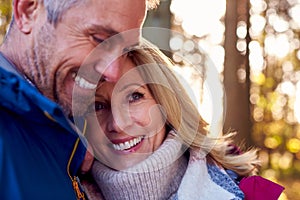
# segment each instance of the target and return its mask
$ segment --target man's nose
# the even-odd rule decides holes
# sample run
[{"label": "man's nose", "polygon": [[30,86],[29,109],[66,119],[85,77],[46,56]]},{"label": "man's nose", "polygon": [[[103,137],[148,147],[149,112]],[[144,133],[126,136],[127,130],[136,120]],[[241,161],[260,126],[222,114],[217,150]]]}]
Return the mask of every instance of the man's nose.
[{"label": "man's nose", "polygon": [[119,47],[117,47],[110,51],[104,52],[103,52],[100,59],[95,66],[96,73],[97,71],[103,79],[110,82],[117,82],[119,79],[121,75],[121,71],[125,61],[126,57],[127,56],[123,54],[123,48]]},{"label": "man's nose", "polygon": [[120,79],[121,75],[122,67],[124,67],[125,57],[126,56],[122,56],[113,61],[107,66],[102,74],[103,77],[105,81],[112,82],[116,82]]}]

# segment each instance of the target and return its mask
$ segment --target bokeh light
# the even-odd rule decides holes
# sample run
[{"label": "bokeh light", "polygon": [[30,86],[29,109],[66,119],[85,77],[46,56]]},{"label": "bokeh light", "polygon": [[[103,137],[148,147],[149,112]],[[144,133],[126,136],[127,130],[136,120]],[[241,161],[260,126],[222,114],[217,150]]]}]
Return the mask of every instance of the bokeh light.
[{"label": "bokeh light", "polygon": [[[224,0],[201,1],[197,0],[172,0],[171,3],[170,10],[173,15],[173,19],[172,28],[180,32],[184,33],[184,37],[177,35],[172,35],[170,41],[170,47],[173,52],[172,58],[178,66],[176,69],[180,74],[185,74],[185,77],[190,77],[189,81],[192,85],[195,96],[200,100],[197,103],[200,113],[206,121],[210,122],[210,131],[219,133],[222,126],[223,114],[222,116],[223,106],[222,102],[223,98],[223,92],[221,83],[217,92],[214,91],[217,96],[215,98],[220,99],[220,103],[217,105],[212,105],[211,92],[207,80],[209,80],[216,76],[218,80],[214,83],[221,82],[221,77],[224,67],[224,62],[225,52],[222,45],[224,40],[225,27],[222,21],[224,17],[226,9],[226,1]],[[197,65],[202,73],[203,73],[201,77],[193,75],[192,69],[188,70],[190,64]],[[188,63],[183,60],[189,60],[192,63]],[[242,29],[238,33],[242,35]],[[217,69],[214,71],[211,69]],[[212,120],[213,118],[218,120]]]}]

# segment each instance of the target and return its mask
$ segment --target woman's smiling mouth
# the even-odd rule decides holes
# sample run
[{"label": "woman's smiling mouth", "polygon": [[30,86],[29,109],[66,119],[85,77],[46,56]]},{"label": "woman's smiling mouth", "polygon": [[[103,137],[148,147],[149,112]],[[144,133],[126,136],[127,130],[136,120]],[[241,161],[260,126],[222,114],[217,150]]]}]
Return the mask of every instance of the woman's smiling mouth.
[{"label": "woman's smiling mouth", "polygon": [[121,151],[129,151],[135,149],[136,146],[137,148],[137,145],[141,143],[141,142],[144,138],[144,136],[140,136],[135,138],[134,138],[130,140],[123,142],[118,142],[120,143],[113,142],[112,146],[114,150]]}]

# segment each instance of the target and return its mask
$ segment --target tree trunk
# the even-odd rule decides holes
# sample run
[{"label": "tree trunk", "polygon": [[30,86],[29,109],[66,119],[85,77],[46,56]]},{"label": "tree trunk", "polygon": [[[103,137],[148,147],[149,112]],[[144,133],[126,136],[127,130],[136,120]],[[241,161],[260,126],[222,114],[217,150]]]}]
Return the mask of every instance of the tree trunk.
[{"label": "tree trunk", "polygon": [[[224,42],[225,50],[224,79],[225,94],[224,109],[225,115],[224,131],[227,132],[231,130],[237,131],[236,142],[243,142],[246,146],[250,146],[252,144],[251,137],[251,126],[252,128],[249,96],[249,90],[250,86],[249,75],[248,48],[244,56],[237,50],[236,46],[238,38],[236,34],[237,25],[239,21],[243,21],[247,23],[247,28],[249,27],[248,0],[227,0],[225,19],[225,44]],[[239,78],[237,73],[239,69],[243,70],[246,74],[246,78],[242,82]],[[249,40],[249,34],[246,35],[247,46],[248,46]]]}]

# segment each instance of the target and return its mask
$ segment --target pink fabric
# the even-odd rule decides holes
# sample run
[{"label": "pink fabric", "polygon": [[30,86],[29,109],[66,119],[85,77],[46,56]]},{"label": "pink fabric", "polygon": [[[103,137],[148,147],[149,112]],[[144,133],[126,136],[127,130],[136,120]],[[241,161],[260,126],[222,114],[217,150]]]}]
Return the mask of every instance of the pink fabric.
[{"label": "pink fabric", "polygon": [[242,179],[239,185],[240,189],[244,192],[245,196],[245,200],[267,200],[265,199],[272,200],[277,200],[284,189],[282,186],[259,176],[251,176]]}]

